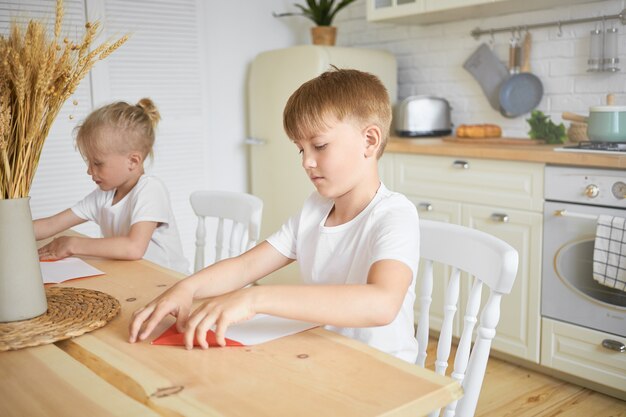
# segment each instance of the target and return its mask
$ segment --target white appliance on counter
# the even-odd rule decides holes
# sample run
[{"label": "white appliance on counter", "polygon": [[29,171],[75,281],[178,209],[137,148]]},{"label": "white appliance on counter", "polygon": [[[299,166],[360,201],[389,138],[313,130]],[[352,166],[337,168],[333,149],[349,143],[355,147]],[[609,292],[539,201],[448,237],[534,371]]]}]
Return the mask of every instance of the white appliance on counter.
[{"label": "white appliance on counter", "polygon": [[[314,188],[302,167],[297,147],[288,139],[283,128],[283,109],[290,95],[302,84],[334,66],[345,69],[357,69],[371,73],[379,77],[388,90],[393,105],[397,99],[397,65],[395,57],[387,51],[352,48],[305,45],[263,52],[256,57],[250,67],[248,82],[248,123],[249,167],[251,193],[261,198],[264,203],[261,240],[266,238],[280,227],[289,217],[298,212],[302,204]],[[297,267],[293,263],[290,268],[282,269],[261,282],[297,282]]]}]

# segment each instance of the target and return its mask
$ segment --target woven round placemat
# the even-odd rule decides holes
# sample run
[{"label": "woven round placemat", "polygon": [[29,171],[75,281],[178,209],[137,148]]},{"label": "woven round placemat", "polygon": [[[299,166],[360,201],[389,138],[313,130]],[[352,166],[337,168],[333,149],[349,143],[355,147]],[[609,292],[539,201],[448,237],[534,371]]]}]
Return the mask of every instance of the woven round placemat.
[{"label": "woven round placemat", "polygon": [[109,321],[117,315],[120,309],[120,304],[117,299],[105,293],[93,290],[69,287],[45,287],[48,309],[46,313],[40,316],[27,320],[5,323],[0,323],[0,351],[6,351],[47,344],[81,335],[104,326]]}]

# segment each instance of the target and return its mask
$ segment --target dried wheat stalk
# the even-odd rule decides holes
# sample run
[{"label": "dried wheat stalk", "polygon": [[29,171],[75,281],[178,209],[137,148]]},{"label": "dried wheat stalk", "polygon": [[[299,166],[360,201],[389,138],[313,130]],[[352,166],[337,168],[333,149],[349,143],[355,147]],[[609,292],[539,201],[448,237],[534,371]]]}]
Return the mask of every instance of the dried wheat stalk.
[{"label": "dried wheat stalk", "polygon": [[64,11],[62,0],[57,0],[54,38],[49,39],[44,23],[32,19],[24,29],[14,21],[7,37],[0,34],[0,199],[21,198],[28,196],[44,143],[52,124],[66,100],[72,95],[79,84],[97,61],[105,58],[117,49],[128,39],[128,34],[114,42],[105,42],[95,48],[92,44],[99,30],[99,22],[87,23],[83,40],[78,44],[66,39],[60,39]]}]

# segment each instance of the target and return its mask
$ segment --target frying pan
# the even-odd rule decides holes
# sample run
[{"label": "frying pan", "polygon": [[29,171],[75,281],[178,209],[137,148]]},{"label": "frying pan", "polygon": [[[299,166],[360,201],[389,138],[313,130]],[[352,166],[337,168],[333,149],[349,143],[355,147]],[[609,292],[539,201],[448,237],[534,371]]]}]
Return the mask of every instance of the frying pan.
[{"label": "frying pan", "polygon": [[[499,91],[500,109],[502,115],[509,118],[514,118],[527,113],[537,107],[541,100],[543,93],[543,86],[539,78],[530,72],[530,53],[532,37],[527,31],[524,41],[522,52],[522,65],[521,72],[512,74],[502,83]],[[511,69],[514,69],[516,63],[514,61]]]}]

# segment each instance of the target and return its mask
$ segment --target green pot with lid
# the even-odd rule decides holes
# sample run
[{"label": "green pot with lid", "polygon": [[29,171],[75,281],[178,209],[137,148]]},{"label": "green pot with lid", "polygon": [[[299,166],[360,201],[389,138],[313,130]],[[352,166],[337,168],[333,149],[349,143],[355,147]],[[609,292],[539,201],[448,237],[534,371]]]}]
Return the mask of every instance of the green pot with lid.
[{"label": "green pot with lid", "polygon": [[590,108],[590,113],[588,119],[587,135],[592,142],[626,142],[626,106],[610,105],[596,106]]},{"label": "green pot with lid", "polygon": [[596,106],[591,107],[589,116],[587,120],[587,135],[592,142],[626,142],[626,105],[614,105],[614,94],[608,94],[606,98],[606,105]]}]

